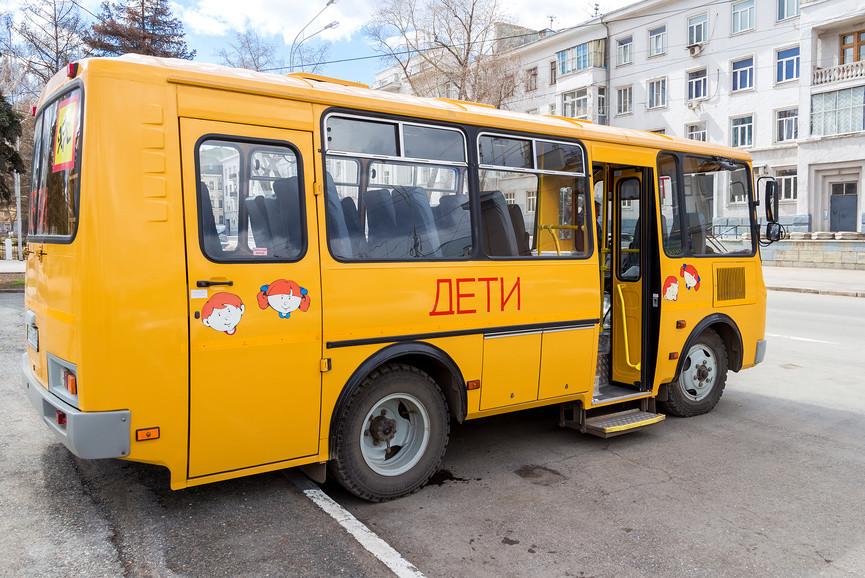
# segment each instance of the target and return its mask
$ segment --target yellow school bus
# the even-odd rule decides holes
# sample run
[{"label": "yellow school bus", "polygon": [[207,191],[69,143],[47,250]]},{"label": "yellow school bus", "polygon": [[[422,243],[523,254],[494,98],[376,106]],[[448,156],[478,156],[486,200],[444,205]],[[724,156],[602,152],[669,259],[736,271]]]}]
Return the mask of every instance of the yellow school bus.
[{"label": "yellow school bus", "polygon": [[[119,458],[166,467],[174,490],[298,465],[320,480],[327,471],[351,492],[370,501],[394,498],[419,489],[440,466],[452,423],[547,405],[560,406],[560,425],[607,437],[636,430],[671,416],[690,416],[710,411],[720,399],[728,374],[759,364],[764,356],[765,289],[761,273],[755,183],[747,152],[562,117],[517,114],[473,103],[381,93],[359,84],[307,74],[273,75],[182,61],[130,56],[79,61],[52,78],[37,109],[25,296],[27,348],[22,361],[25,387],[43,421],[72,452],[83,458]],[[712,226],[717,209],[730,202],[739,206],[752,234],[727,239]],[[766,186],[766,218],[774,227],[775,187]]]}]

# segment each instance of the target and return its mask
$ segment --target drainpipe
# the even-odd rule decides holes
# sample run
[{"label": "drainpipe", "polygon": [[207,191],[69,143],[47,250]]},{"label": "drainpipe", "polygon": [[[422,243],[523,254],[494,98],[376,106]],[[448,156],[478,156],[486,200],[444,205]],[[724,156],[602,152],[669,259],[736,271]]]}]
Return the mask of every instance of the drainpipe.
[{"label": "drainpipe", "polygon": [[601,15],[599,20],[605,31],[605,61],[606,103],[607,109],[606,113],[607,125],[611,125],[612,118],[613,118],[611,106],[614,100],[614,96],[610,84],[611,54],[609,32],[607,24],[604,20],[605,16]]}]

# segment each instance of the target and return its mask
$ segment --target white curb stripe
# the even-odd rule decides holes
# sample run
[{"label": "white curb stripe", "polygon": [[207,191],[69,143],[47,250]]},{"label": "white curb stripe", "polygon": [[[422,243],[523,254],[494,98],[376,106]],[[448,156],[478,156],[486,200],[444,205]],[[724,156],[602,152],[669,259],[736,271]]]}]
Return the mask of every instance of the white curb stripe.
[{"label": "white curb stripe", "polygon": [[316,486],[307,480],[298,477],[288,476],[291,480],[304,494],[308,498],[331,517],[351,535],[368,551],[391,570],[395,575],[401,578],[425,578],[424,574],[408,561],[397,551],[344,508],[328,496]]}]

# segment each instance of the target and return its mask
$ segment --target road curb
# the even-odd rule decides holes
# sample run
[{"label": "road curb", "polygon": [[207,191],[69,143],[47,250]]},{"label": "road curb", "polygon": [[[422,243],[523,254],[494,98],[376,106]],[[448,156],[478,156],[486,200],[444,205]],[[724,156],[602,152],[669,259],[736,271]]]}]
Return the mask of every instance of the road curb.
[{"label": "road curb", "polygon": [[789,292],[812,294],[865,298],[865,291],[851,291],[829,290],[821,290],[809,288],[783,287],[777,287],[767,286],[767,290]]},{"label": "road curb", "polygon": [[23,294],[25,289],[21,288],[23,289],[0,289],[0,293],[18,293]]}]

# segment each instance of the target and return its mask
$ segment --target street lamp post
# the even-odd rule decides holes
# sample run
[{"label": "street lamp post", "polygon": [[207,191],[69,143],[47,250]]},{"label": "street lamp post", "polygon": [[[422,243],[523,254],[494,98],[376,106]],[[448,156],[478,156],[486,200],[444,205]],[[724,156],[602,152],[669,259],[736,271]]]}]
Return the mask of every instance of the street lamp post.
[{"label": "street lamp post", "polygon": [[[332,21],[317,31],[302,38],[297,44],[296,49],[296,53],[300,54],[300,48],[302,44],[308,40],[329,29],[337,27],[339,25],[339,21]],[[302,54],[301,59],[299,66],[303,72],[305,65],[303,62]]]},{"label": "street lamp post", "polygon": [[336,2],[336,0],[328,0],[324,7],[309,20],[299,31],[295,37],[291,45],[289,59],[290,70],[293,70],[294,66],[294,56],[295,52],[299,46],[298,40],[306,29],[330,6]]}]

